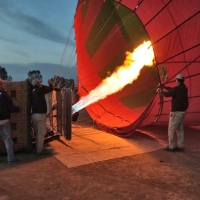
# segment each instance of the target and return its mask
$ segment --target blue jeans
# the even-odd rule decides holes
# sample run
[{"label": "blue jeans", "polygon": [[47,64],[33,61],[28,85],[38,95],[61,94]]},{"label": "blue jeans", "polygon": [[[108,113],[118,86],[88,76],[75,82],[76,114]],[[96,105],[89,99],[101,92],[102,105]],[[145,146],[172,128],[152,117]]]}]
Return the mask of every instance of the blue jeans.
[{"label": "blue jeans", "polygon": [[8,122],[2,125],[0,125],[0,134],[2,137],[4,141],[6,148],[7,154],[7,158],[8,162],[16,160],[15,159],[13,147],[13,143],[11,135],[10,126],[10,122]]}]

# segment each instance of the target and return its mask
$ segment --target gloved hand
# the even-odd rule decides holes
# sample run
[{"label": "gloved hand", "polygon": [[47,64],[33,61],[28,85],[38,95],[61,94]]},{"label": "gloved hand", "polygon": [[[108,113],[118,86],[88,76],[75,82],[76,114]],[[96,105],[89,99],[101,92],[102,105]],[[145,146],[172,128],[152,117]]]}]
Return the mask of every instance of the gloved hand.
[{"label": "gloved hand", "polygon": [[61,91],[61,89],[56,87],[53,87],[53,90],[57,91]]},{"label": "gloved hand", "polygon": [[160,94],[162,90],[161,88],[157,88],[156,93],[159,93]]},{"label": "gloved hand", "polygon": [[157,87],[158,88],[163,89],[165,86],[163,84],[159,83]]}]

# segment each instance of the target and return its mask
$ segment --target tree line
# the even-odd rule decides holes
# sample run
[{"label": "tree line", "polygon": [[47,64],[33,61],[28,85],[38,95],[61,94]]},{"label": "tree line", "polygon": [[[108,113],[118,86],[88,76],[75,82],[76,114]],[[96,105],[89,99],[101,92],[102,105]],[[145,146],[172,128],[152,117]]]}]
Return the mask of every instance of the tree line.
[{"label": "tree line", "polygon": [[[57,75],[53,77],[52,76],[51,80],[54,86],[61,88],[72,88],[70,89],[74,90],[75,84],[74,80],[72,79],[66,79],[63,77],[57,76]],[[33,81],[31,80],[38,79],[42,82],[42,76],[40,70],[31,70],[33,71],[29,71],[27,75],[28,75],[28,78],[31,83]],[[8,76],[7,72],[5,68],[0,66],[0,78],[4,79],[2,80],[12,81],[12,76]]]}]

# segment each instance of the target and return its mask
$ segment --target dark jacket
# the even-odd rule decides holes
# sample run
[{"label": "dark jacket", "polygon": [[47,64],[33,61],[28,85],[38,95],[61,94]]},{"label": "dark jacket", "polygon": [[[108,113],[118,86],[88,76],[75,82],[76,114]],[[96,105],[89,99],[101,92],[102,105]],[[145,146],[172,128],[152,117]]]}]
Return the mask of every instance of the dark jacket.
[{"label": "dark jacket", "polygon": [[20,110],[20,108],[19,107],[14,105],[11,98],[9,96],[7,92],[2,90],[0,90],[0,120],[3,120],[10,119],[10,114],[12,113],[19,112]]},{"label": "dark jacket", "polygon": [[39,114],[43,114],[47,112],[47,107],[45,98],[45,94],[46,94],[53,91],[53,87],[51,86],[46,86],[42,85],[42,87],[38,87],[33,89],[32,96],[31,106],[32,110],[32,114],[36,113]]},{"label": "dark jacket", "polygon": [[171,111],[173,112],[178,111],[186,111],[186,110],[188,107],[188,90],[184,83],[180,83],[179,85],[173,88],[166,87],[164,88],[168,90],[167,92],[163,92],[162,90],[161,95],[162,95],[166,97],[172,97],[171,107]]}]

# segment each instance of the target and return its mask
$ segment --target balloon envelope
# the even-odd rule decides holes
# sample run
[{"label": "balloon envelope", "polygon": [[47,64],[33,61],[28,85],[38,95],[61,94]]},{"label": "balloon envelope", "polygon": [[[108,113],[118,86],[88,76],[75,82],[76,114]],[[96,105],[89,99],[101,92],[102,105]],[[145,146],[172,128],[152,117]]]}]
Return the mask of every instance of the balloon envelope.
[{"label": "balloon envelope", "polygon": [[185,121],[188,125],[200,125],[200,86],[199,82],[200,74],[200,9],[200,0],[176,0],[172,1],[168,0],[147,0],[143,1],[133,0],[83,0],[79,0],[75,17],[75,25],[74,23],[77,54],[77,60],[79,92],[80,96],[84,96],[97,87],[101,81],[112,74],[115,69],[123,63],[126,50],[130,52],[145,41],[150,40],[152,44],[155,56],[155,64],[151,67],[145,67],[142,69],[138,78],[130,84],[126,85],[122,90],[86,107],[88,112],[102,130],[125,137],[130,136],[137,127],[152,123],[161,124],[167,124],[171,101],[171,98],[162,98],[155,92],[158,84],[161,83],[171,87],[175,87],[175,78],[178,73],[184,74],[186,78],[184,83],[188,86],[189,102],[190,102]]}]

